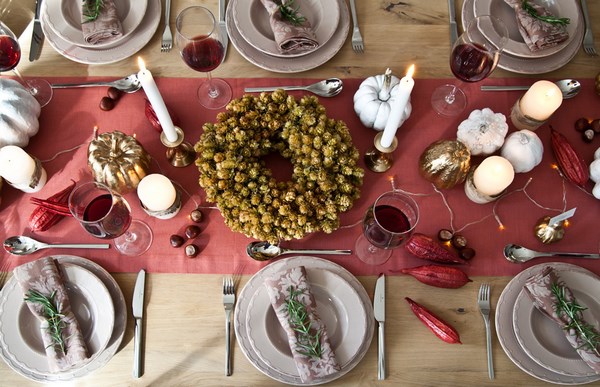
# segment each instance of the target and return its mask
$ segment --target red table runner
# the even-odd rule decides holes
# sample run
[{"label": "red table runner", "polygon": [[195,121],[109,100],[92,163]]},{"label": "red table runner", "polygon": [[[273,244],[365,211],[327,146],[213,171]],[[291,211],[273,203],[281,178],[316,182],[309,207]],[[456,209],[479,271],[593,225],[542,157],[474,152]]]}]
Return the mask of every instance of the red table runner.
[{"label": "red table runner", "polygon": [[[172,220],[157,220],[146,215],[141,209],[135,193],[126,195],[135,218],[145,220],[155,232],[151,250],[139,257],[122,256],[115,250],[43,250],[27,257],[16,257],[1,251],[1,260],[12,266],[53,253],[74,254],[92,259],[112,272],[134,272],[144,267],[150,272],[191,273],[254,273],[267,263],[255,261],[246,256],[245,247],[252,239],[228,230],[218,210],[205,209],[201,235],[195,241],[202,251],[195,259],[186,258],[182,248],[172,248],[169,243],[170,234],[183,234],[183,228],[192,223],[187,216],[195,207],[194,200],[210,208],[197,182],[199,174],[196,167],[176,168],[169,165],[164,156],[165,149],[144,115],[144,92],[124,95],[113,110],[106,112],[99,109],[100,99],[107,93],[105,88],[55,90],[51,104],[42,109],[39,132],[24,149],[41,160],[49,159],[59,152],[83,144],[79,149],[62,154],[43,164],[48,173],[48,184],[37,194],[26,194],[5,185],[2,191],[0,236],[29,235],[46,242],[99,242],[85,233],[74,219],[68,217],[46,232],[34,234],[27,227],[28,218],[34,207],[29,201],[30,196],[46,197],[65,187],[71,178],[79,181],[92,180],[86,163],[87,147],[94,126],[98,125],[101,132],[118,130],[135,135],[160,166],[154,163],[152,172],[160,172],[179,183],[193,198],[182,192],[184,202],[181,212]],[[361,198],[356,201],[352,210],[341,215],[343,227],[331,234],[316,233],[301,240],[284,242],[283,247],[354,249],[355,240],[361,232],[360,222],[366,209],[378,195],[391,188],[390,176],[397,188],[420,195],[415,197],[422,214],[415,231],[435,236],[440,228],[450,228],[451,219],[456,230],[470,224],[461,232],[478,254],[464,270],[470,275],[514,275],[526,265],[508,263],[501,252],[506,243],[518,243],[534,249],[588,252],[598,252],[600,241],[599,228],[600,202],[589,194],[593,185],[589,181],[584,192],[566,181],[564,191],[568,209],[578,207],[563,240],[553,245],[544,245],[534,237],[533,228],[540,217],[559,213],[539,208],[522,192],[516,192],[498,202],[481,205],[467,200],[462,185],[442,192],[453,214],[448,210],[441,195],[418,172],[418,157],[429,144],[440,139],[455,139],[457,127],[473,109],[488,107],[507,116],[511,132],[515,130],[508,117],[511,107],[523,92],[479,92],[479,84],[463,85],[470,101],[463,115],[453,118],[439,116],[430,108],[430,97],[434,88],[450,80],[417,80],[412,95],[412,115],[397,132],[399,144],[392,169],[385,173],[375,173],[366,169]],[[531,172],[517,175],[508,192],[523,188],[531,177],[527,193],[541,205],[551,208],[563,208],[563,180],[551,166],[555,161],[550,145],[548,124],[565,134],[587,162],[591,162],[594,152],[600,145],[600,136],[589,144],[583,142],[573,123],[579,117],[599,118],[600,97],[595,94],[593,79],[584,79],[581,93],[574,99],[566,100],[551,119],[537,131],[545,146],[543,162]],[[217,112],[202,108],[195,100],[196,87],[203,79],[182,79],[160,78],[156,81],[167,104],[175,115],[189,142],[194,143],[199,139],[203,122],[214,122]],[[371,149],[375,131],[363,127],[353,110],[353,97],[361,79],[345,79],[343,92],[335,98],[320,98],[329,117],[345,121],[361,154]],[[384,266],[365,265],[353,255],[327,257],[358,275],[373,275],[381,272],[392,273],[400,269],[430,263],[411,256],[400,246]],[[244,87],[312,83],[314,79],[228,79],[236,97],[242,96]],[[600,274],[600,261],[563,259],[578,264]],[[531,84],[533,80],[521,79],[486,80],[485,84]],[[79,82],[81,78],[55,78],[50,82]],[[501,231],[493,215],[493,207],[505,228]],[[481,157],[473,157],[473,163],[481,161]],[[297,98],[302,92],[291,92]]]}]

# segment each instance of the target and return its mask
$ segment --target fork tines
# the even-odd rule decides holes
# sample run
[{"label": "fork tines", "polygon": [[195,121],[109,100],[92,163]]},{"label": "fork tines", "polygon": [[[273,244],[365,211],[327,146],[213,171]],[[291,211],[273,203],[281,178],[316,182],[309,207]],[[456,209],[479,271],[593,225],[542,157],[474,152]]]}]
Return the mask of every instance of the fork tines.
[{"label": "fork tines", "polygon": [[235,290],[234,289],[234,285],[233,278],[231,277],[224,277],[223,280],[223,294],[234,294]]}]

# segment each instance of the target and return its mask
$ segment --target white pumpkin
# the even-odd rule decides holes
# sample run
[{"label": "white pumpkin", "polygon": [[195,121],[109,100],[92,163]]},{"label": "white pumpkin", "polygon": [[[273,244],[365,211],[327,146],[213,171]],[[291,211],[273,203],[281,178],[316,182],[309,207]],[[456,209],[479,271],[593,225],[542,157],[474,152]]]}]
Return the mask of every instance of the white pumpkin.
[{"label": "white pumpkin", "polygon": [[0,148],[9,145],[15,145],[21,147],[27,146],[30,138],[38,132],[39,127],[39,123],[38,119],[41,111],[41,107],[37,101],[19,82],[6,78],[0,78]]},{"label": "white pumpkin", "polygon": [[508,131],[508,125],[506,122],[506,117],[501,113],[494,113],[490,108],[485,108],[481,110],[474,110],[470,113],[469,117],[458,126],[457,139],[467,146],[472,155],[488,155],[493,153],[499,149],[503,145],[505,137]]},{"label": "white pumpkin", "polygon": [[[369,77],[363,81],[354,95],[354,109],[363,124],[367,127],[380,131],[384,129],[388,120],[392,107],[396,100],[400,79],[392,75],[390,68],[385,72],[387,73]],[[412,109],[411,103],[409,99],[400,121],[400,126],[410,116]]]},{"label": "white pumpkin", "polygon": [[593,188],[592,193],[596,199],[600,199],[600,146],[594,153],[594,159],[591,163],[589,168],[590,170],[590,179],[597,184]]},{"label": "white pumpkin", "polygon": [[502,147],[501,152],[502,157],[506,158],[513,166],[515,172],[520,173],[529,172],[542,161],[544,148],[542,142],[534,132],[524,129],[510,134],[506,139]]}]

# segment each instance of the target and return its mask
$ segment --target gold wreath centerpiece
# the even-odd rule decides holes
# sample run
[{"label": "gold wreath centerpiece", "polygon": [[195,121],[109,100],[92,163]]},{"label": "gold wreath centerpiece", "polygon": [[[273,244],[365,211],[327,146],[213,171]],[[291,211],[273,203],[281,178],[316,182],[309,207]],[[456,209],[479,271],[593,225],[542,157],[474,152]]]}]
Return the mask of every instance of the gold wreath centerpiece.
[{"label": "gold wreath centerpiece", "polygon": [[[360,194],[364,172],[357,164],[359,153],[352,143],[349,131],[344,122],[328,118],[325,109],[314,96],[307,96],[297,101],[281,89],[270,93],[263,93],[258,96],[246,95],[229,103],[225,111],[218,114],[216,123],[207,123],[202,127],[204,131],[195,149],[199,156],[196,161],[200,173],[199,184],[206,192],[206,199],[216,204],[230,229],[254,238],[276,243],[280,240],[300,239],[309,233],[320,231],[331,233],[339,227],[339,213],[349,210]],[[292,163],[293,168],[291,181],[277,181],[262,158],[272,152],[278,152]]]}]

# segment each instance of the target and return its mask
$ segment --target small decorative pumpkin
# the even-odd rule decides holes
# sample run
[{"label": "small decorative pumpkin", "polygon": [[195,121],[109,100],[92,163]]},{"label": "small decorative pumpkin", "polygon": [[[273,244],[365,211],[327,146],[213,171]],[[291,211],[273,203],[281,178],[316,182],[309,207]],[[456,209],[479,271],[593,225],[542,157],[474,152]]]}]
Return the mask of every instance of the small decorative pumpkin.
[{"label": "small decorative pumpkin", "polygon": [[104,184],[119,193],[124,194],[133,190],[137,187],[140,181],[148,174],[151,164],[151,158],[139,142],[133,137],[125,134],[119,131],[109,132],[98,135],[97,130],[95,128],[94,138],[90,143],[88,149],[88,164],[96,181]]},{"label": "small decorative pumpkin", "polygon": [[41,107],[35,98],[18,82],[14,80],[6,78],[0,78],[0,148],[9,145],[15,145],[21,147],[27,146],[29,142],[29,138],[37,134],[39,127],[39,123],[38,119],[41,111]]},{"label": "small decorative pumpkin", "polygon": [[[363,124],[367,127],[380,131],[384,129],[391,111],[391,108],[394,104],[400,80],[391,74],[389,67],[384,74],[370,77],[364,80],[359,87],[354,96],[354,109]],[[403,113],[400,121],[400,125],[410,116],[412,109],[410,99]]]},{"label": "small decorative pumpkin", "polygon": [[474,110],[470,113],[469,117],[458,126],[457,139],[466,145],[472,155],[489,155],[501,148],[508,130],[508,125],[506,122],[506,117],[501,113],[494,113],[490,108],[485,108],[481,110]]},{"label": "small decorative pumpkin", "polygon": [[546,216],[538,220],[538,221],[534,228],[535,236],[543,243],[548,244],[556,242],[562,240],[564,236],[564,227],[563,229],[564,220],[553,224],[548,224],[551,218],[550,216]]},{"label": "small decorative pumpkin", "polygon": [[469,150],[462,142],[454,140],[439,140],[428,146],[421,155],[419,161],[419,170],[421,175],[426,179],[431,182],[439,189],[448,189],[453,187],[457,184],[463,183],[470,169],[470,154]]},{"label": "small decorative pumpkin", "polygon": [[544,148],[542,142],[536,134],[532,131],[525,129],[510,134],[506,139],[502,147],[501,152],[502,157],[506,158],[513,166],[515,172],[520,173],[529,172],[542,161]]},{"label": "small decorative pumpkin", "polygon": [[590,178],[595,184],[592,190],[592,193],[595,198],[600,199],[600,147],[594,152],[594,160],[590,164]]}]

